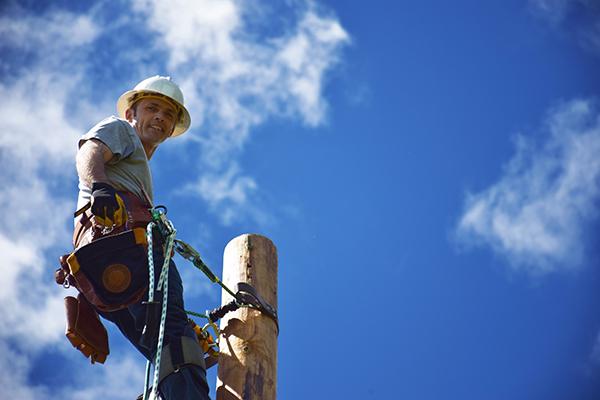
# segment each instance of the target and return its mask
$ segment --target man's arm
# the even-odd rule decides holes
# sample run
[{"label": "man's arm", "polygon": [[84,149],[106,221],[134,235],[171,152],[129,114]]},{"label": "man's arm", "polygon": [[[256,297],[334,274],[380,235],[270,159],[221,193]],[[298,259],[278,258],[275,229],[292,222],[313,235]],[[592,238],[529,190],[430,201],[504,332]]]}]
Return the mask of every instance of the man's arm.
[{"label": "man's arm", "polygon": [[96,217],[98,223],[109,227],[115,225],[119,226],[125,223],[126,217],[125,206],[122,199],[116,192],[109,182],[105,172],[105,164],[113,158],[114,154],[105,144],[98,140],[94,139],[90,139],[82,144],[77,154],[76,161],[77,172],[82,182],[86,185],[91,188],[91,211]]},{"label": "man's arm", "polygon": [[112,151],[103,143],[96,139],[92,139],[85,141],[79,149],[76,158],[76,166],[79,177],[84,184],[91,188],[94,182],[100,182],[109,183],[105,171],[105,163],[112,159],[114,155]]}]

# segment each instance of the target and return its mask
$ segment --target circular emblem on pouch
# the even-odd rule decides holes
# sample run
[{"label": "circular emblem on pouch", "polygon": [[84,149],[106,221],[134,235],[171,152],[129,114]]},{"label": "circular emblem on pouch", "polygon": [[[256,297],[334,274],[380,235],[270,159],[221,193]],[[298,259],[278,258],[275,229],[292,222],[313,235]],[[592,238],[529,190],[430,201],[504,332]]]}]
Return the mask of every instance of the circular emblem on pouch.
[{"label": "circular emblem on pouch", "polygon": [[120,293],[126,290],[130,286],[131,280],[131,273],[125,265],[121,264],[110,264],[104,271],[102,275],[102,281],[104,286],[107,291],[114,293]]}]

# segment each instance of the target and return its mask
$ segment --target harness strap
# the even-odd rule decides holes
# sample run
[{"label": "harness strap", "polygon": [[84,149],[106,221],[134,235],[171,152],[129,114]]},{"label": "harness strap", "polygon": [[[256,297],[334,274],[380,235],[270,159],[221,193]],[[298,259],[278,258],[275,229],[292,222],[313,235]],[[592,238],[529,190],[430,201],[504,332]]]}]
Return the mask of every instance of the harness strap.
[{"label": "harness strap", "polygon": [[173,340],[163,347],[162,354],[162,360],[159,369],[159,383],[166,377],[171,374],[179,371],[179,369],[187,365],[195,365],[200,367],[206,369],[203,352],[197,340],[186,336],[183,336],[178,338],[172,338]]},{"label": "harness strap", "polygon": [[[170,375],[177,372],[182,368],[193,365],[205,369],[205,370],[216,363],[217,357],[208,358],[206,363],[199,344],[197,340],[186,336],[180,337],[171,337],[171,341],[163,347],[162,352],[163,356],[160,365],[159,372],[158,385],[164,379]],[[156,400],[158,395],[158,391],[154,392],[154,386],[150,387],[146,385],[143,393],[138,396],[137,400],[141,400],[148,398],[152,400]]]},{"label": "harness strap", "polygon": [[170,358],[171,356],[171,362],[175,368],[178,368],[184,364],[184,359],[182,346],[181,341],[171,336],[169,340],[171,351]]}]

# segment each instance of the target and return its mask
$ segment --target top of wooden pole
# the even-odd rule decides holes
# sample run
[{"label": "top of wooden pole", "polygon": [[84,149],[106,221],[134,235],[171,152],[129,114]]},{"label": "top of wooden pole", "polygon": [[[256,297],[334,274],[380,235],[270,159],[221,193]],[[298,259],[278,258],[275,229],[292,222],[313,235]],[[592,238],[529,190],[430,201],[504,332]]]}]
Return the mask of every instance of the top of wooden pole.
[{"label": "top of wooden pole", "polygon": [[[277,327],[274,321],[259,311],[247,308],[241,308],[235,312],[227,314],[221,321],[220,351],[217,384],[217,400],[276,400]],[[277,310],[277,251],[272,241],[263,236],[255,234],[243,234],[228,242],[224,252],[223,281],[228,287],[235,287],[238,282],[245,282],[253,286],[262,298]],[[233,299],[226,291],[222,291],[222,305],[227,303]]]}]

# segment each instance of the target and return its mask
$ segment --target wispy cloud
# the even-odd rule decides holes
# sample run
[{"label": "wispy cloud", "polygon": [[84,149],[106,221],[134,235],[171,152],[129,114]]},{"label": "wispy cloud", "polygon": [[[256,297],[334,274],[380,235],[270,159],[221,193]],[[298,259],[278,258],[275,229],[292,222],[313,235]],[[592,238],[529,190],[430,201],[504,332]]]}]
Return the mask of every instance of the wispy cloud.
[{"label": "wispy cloud", "polygon": [[129,354],[126,353],[122,354],[112,354],[106,365],[100,366],[95,366],[93,373],[84,374],[83,376],[76,376],[73,380],[75,385],[68,387],[63,387],[49,399],[54,400],[70,399],[75,400],[94,400],[98,399],[127,400],[135,399],[139,394],[143,392],[143,385],[145,373],[145,362],[141,361],[141,357],[133,357]]},{"label": "wispy cloud", "polygon": [[579,3],[584,3],[579,0],[530,0],[529,2],[534,12],[541,17],[545,18],[553,23],[558,23],[562,21],[565,17],[569,8],[572,4]]},{"label": "wispy cloud", "polygon": [[[148,16],[149,25],[166,51],[170,68],[180,79],[189,104],[195,128],[188,139],[199,143],[202,148],[202,158],[198,168],[199,180],[187,187],[199,189],[195,192],[228,221],[252,208],[253,195],[260,190],[259,182],[242,172],[237,157],[250,137],[252,128],[272,117],[296,118],[309,126],[316,126],[326,121],[327,103],[323,95],[327,74],[339,62],[341,49],[350,41],[349,36],[335,17],[329,15],[311,2],[295,2],[302,7],[296,11],[298,17],[286,25],[278,35],[270,36],[260,31],[274,22],[257,9],[267,6],[232,0],[204,0],[195,2],[177,1],[173,4],[154,0],[137,0],[133,3],[140,14]],[[206,190],[210,184],[217,183],[218,190]]]},{"label": "wispy cloud", "polygon": [[0,397],[8,399],[33,400],[36,399],[48,399],[49,388],[42,386],[33,386],[28,383],[28,374],[32,367],[29,357],[12,348],[6,343],[0,340],[0,367],[3,372],[0,376]]},{"label": "wispy cloud", "polygon": [[[130,84],[148,75],[168,71],[182,85],[194,122],[194,131],[170,144],[190,154],[205,153],[194,174],[199,178],[188,181],[185,194],[199,197],[227,225],[243,214],[261,223],[270,217],[256,200],[261,198],[259,182],[240,166],[239,157],[250,137],[252,128],[273,117],[290,118],[312,127],[325,122],[328,106],[323,90],[328,72],[339,62],[340,50],[350,39],[335,17],[309,1],[288,3],[292,23],[275,35],[259,34],[256,28],[271,29],[264,19],[264,6],[257,3],[219,0],[161,2],[138,0],[120,4],[132,8],[115,19],[105,7],[95,7],[81,13],[62,10],[57,6],[32,12],[14,2],[5,8],[0,20],[0,49],[6,57],[0,60],[0,94],[4,128],[0,133],[0,159],[3,169],[0,179],[0,207],[7,212],[0,227],[0,250],[3,255],[2,270],[5,288],[0,294],[0,366],[6,373],[0,375],[0,398],[53,399],[132,398],[138,393],[128,382],[141,381],[143,364],[124,356],[111,355],[110,368],[93,372],[93,380],[61,382],[64,386],[57,390],[30,384],[33,365],[50,349],[73,352],[64,339],[63,296],[67,294],[52,283],[52,273],[56,267],[56,256],[69,247],[72,211],[75,205],[75,175],[74,160],[77,138],[98,120],[114,110],[114,99]],[[139,35],[146,39],[147,47],[132,46],[129,40]],[[118,76],[111,76],[110,70],[118,67]],[[203,294],[205,289],[199,286],[194,293]]]},{"label": "wispy cloud", "polygon": [[[10,44],[16,46],[22,51],[31,52],[35,54],[47,56],[59,48],[63,50],[88,44],[96,38],[99,28],[88,15],[78,15],[68,11],[59,10],[43,15],[28,15],[17,8],[17,12],[24,13],[18,18],[5,16],[0,18],[0,33],[3,37],[4,44]],[[43,26],[44,29],[31,30],[35,26]]]},{"label": "wispy cloud", "polygon": [[532,140],[522,136],[518,137],[516,155],[506,166],[499,181],[481,192],[467,194],[465,208],[457,227],[458,237],[467,243],[476,243],[489,245],[498,253],[504,256],[516,267],[523,267],[534,273],[543,273],[572,267],[580,263],[584,254],[583,233],[587,223],[598,216],[598,201],[600,194],[600,114],[591,101],[575,100],[557,107],[549,115],[545,126],[549,135],[545,143],[537,145]]},{"label": "wispy cloud", "polygon": [[[12,72],[0,80],[1,111],[5,127],[0,133],[0,160],[4,169],[0,179],[0,205],[5,214],[0,225],[0,250],[3,255],[2,269],[4,288],[0,295],[0,368],[4,371],[0,376],[0,398],[45,399],[131,398],[135,396],[125,379],[138,368],[130,361],[119,369],[119,357],[113,357],[113,369],[85,383],[77,379],[61,382],[60,387],[31,384],[31,371],[45,352],[61,343],[60,350],[72,352],[64,337],[64,312],[63,297],[67,294],[54,284],[52,277],[60,252],[69,249],[71,218],[75,203],[73,190],[74,164],[77,138],[85,126],[77,112],[86,108],[91,116],[98,111],[82,93],[86,93],[86,56],[102,29],[89,16],[58,10],[29,16],[24,9],[17,7],[10,10],[13,14],[0,17],[1,51],[27,55],[26,59],[5,59],[1,67]],[[115,367],[123,376],[112,376]],[[114,382],[106,386],[109,379]]]},{"label": "wispy cloud", "polygon": [[241,173],[237,163],[231,163],[225,171],[217,173],[204,173],[196,182],[187,184],[180,192],[183,193],[193,193],[199,196],[206,201],[212,211],[218,212],[221,220],[225,225],[229,225],[235,218],[235,210],[247,205],[247,200],[257,188],[256,181],[252,178]]},{"label": "wispy cloud", "polygon": [[[27,66],[0,83],[0,112],[3,116],[5,129],[0,132],[0,158],[4,171],[0,179],[0,205],[6,214],[0,227],[0,245],[4,261],[2,267],[7,286],[0,297],[0,339],[19,338],[17,348],[29,347],[34,351],[59,339],[64,326],[59,316],[63,314],[62,293],[57,293],[48,283],[48,271],[54,267],[54,262],[46,260],[46,252],[62,243],[68,247],[69,237],[67,221],[74,207],[73,195],[64,196],[62,188],[68,185],[68,177],[74,170],[75,143],[79,133],[67,111],[68,101],[82,73],[77,67],[63,65],[66,58],[78,59],[77,49],[82,49],[94,39],[97,30],[87,18],[67,12],[58,12],[17,20],[2,16],[1,28],[7,35],[0,45],[7,51],[23,48],[35,55]],[[39,35],[39,26],[47,27],[47,35]]]},{"label": "wispy cloud", "polygon": [[[59,381],[50,386],[38,384],[31,384],[29,376],[36,362],[31,355],[7,345],[0,341],[0,368],[4,371],[0,375],[0,398],[5,399],[34,400],[94,400],[98,399],[129,400],[136,398],[143,390],[144,372],[145,365],[138,358],[134,358],[129,355],[112,354],[108,365],[86,366],[86,374],[72,373],[61,377]],[[81,368],[87,362],[82,360],[73,361],[74,366]]]},{"label": "wispy cloud", "polygon": [[590,355],[590,361],[594,364],[598,366],[600,366],[600,333],[598,333]]},{"label": "wispy cloud", "polygon": [[530,0],[529,3],[534,14],[547,21],[556,28],[573,34],[575,38],[583,48],[597,55],[600,55],[600,4],[595,0]]},{"label": "wispy cloud", "polygon": [[183,194],[192,194],[200,197],[207,203],[209,210],[218,215],[222,224],[228,226],[239,219],[238,210],[243,209],[244,214],[260,225],[266,225],[274,222],[272,216],[261,206],[264,202],[257,191],[258,187],[256,181],[250,176],[243,174],[237,162],[232,160],[224,171],[209,171],[202,174],[198,180],[187,184],[176,193]]}]

